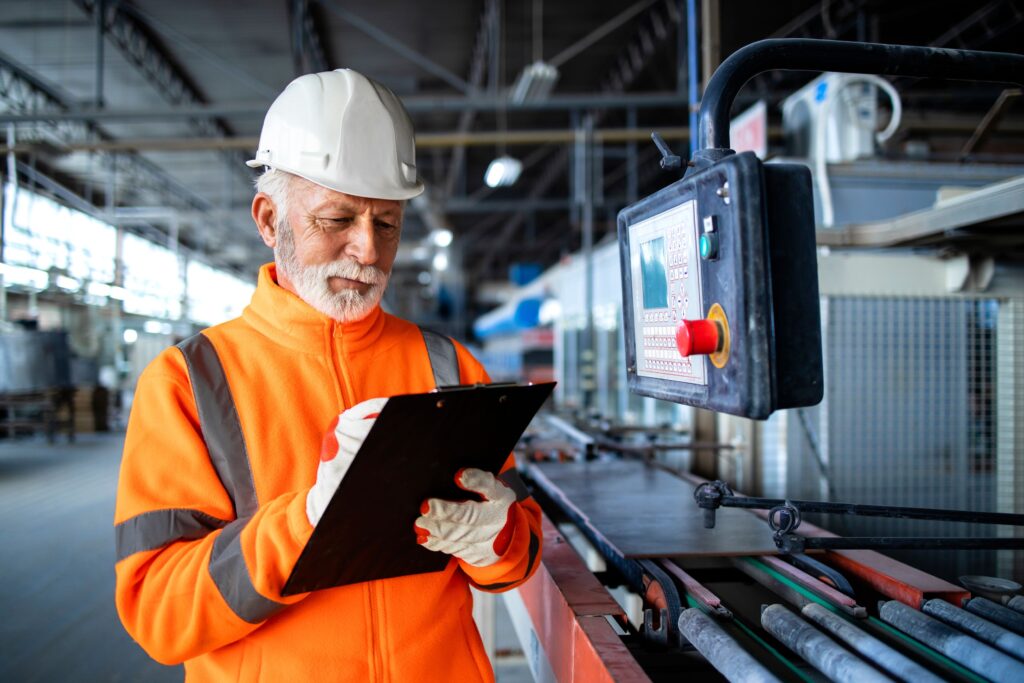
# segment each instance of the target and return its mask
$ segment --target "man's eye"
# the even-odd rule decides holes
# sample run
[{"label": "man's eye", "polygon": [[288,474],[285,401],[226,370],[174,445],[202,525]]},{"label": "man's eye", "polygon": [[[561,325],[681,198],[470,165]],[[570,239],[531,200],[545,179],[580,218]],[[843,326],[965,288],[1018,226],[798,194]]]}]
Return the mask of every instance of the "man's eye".
[{"label": "man's eye", "polygon": [[376,227],[383,230],[391,230],[396,228],[397,226],[393,224],[378,220],[375,223]]}]

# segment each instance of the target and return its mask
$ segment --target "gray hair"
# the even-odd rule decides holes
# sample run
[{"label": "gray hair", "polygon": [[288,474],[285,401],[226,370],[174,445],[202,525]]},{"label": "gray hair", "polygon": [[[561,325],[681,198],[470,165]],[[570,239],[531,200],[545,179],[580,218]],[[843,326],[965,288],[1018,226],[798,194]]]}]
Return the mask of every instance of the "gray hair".
[{"label": "gray hair", "polygon": [[254,183],[256,191],[267,195],[273,202],[278,214],[277,227],[288,227],[287,219],[289,206],[294,193],[297,176],[287,172],[272,168],[268,168],[257,177]]},{"label": "gray hair", "polygon": [[[288,211],[290,204],[300,180],[300,176],[284,171],[269,167],[255,179],[254,184],[256,191],[266,194],[273,202],[279,214],[278,225],[280,226],[283,220],[286,227]],[[403,199],[398,202],[404,210],[408,201]]]}]

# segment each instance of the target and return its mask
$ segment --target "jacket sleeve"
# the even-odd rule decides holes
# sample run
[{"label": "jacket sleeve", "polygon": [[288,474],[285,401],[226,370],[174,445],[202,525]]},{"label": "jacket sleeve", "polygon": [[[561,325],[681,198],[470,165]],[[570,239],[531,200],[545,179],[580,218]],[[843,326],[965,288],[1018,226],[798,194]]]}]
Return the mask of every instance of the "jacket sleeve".
[{"label": "jacket sleeve", "polygon": [[[540,562],[542,550],[541,511],[539,506],[518,479],[514,455],[510,454],[502,469],[502,480],[517,482],[513,487],[517,492],[519,500],[511,506],[511,513],[514,524],[512,538],[505,552],[496,563],[487,567],[476,567],[462,560],[458,560],[461,569],[469,578],[475,587],[486,592],[501,592],[515,588],[524,582],[533,574]],[[463,347],[456,342],[460,365],[460,372],[463,382],[489,382],[490,378],[481,364]]]},{"label": "jacket sleeve", "polygon": [[312,530],[305,513],[305,491],[292,492],[262,503],[250,517],[236,518],[234,504],[219,477],[203,440],[195,402],[182,355],[173,347],[156,359],[139,378],[129,421],[119,479],[115,519],[117,549],[115,602],[127,632],[156,660],[166,664],[178,663],[235,641],[252,632],[276,612],[306,596],[281,597],[280,591]]}]

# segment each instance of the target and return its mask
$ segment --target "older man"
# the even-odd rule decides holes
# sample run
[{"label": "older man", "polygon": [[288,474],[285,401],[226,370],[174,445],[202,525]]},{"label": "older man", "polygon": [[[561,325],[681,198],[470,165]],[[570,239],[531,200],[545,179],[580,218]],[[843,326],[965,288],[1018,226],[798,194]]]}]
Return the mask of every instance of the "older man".
[{"label": "older man", "polygon": [[[274,251],[274,263],[262,266],[253,300],[239,318],[208,329],[160,355],[140,377],[126,437],[115,518],[117,541],[117,607],[126,629],[157,661],[184,664],[189,680],[477,681],[494,679],[471,615],[470,584],[487,591],[509,590],[525,580],[536,567],[540,551],[539,508],[513,481],[511,457],[501,478],[476,469],[453,474],[462,488],[480,495],[477,501],[426,501],[421,517],[409,520],[409,540],[452,557],[443,571],[361,583],[284,598],[281,588],[387,396],[428,391],[439,384],[488,381],[482,366],[460,345],[381,311],[380,302],[397,252],[405,201],[423,191],[416,174],[412,124],[397,98],[386,88],[353,71],[341,70],[296,78],[269,108],[254,166],[265,166],[251,210],[261,237]],[[351,524],[373,524],[375,510],[368,509]],[[388,480],[381,480],[379,505],[387,505]],[[409,434],[408,448],[416,449],[415,434]]]}]

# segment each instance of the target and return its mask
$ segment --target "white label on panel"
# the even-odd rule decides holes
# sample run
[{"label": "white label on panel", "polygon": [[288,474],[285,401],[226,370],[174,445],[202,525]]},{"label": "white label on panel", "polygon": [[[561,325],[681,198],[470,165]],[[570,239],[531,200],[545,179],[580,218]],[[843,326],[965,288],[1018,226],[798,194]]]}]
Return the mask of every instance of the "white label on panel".
[{"label": "white label on panel", "polygon": [[697,245],[699,239],[696,200],[692,200],[629,226],[634,324],[637,372],[640,376],[671,380],[701,385],[707,385],[705,356],[684,357],[679,354],[675,340],[675,332],[681,320],[703,318],[702,295]]}]

